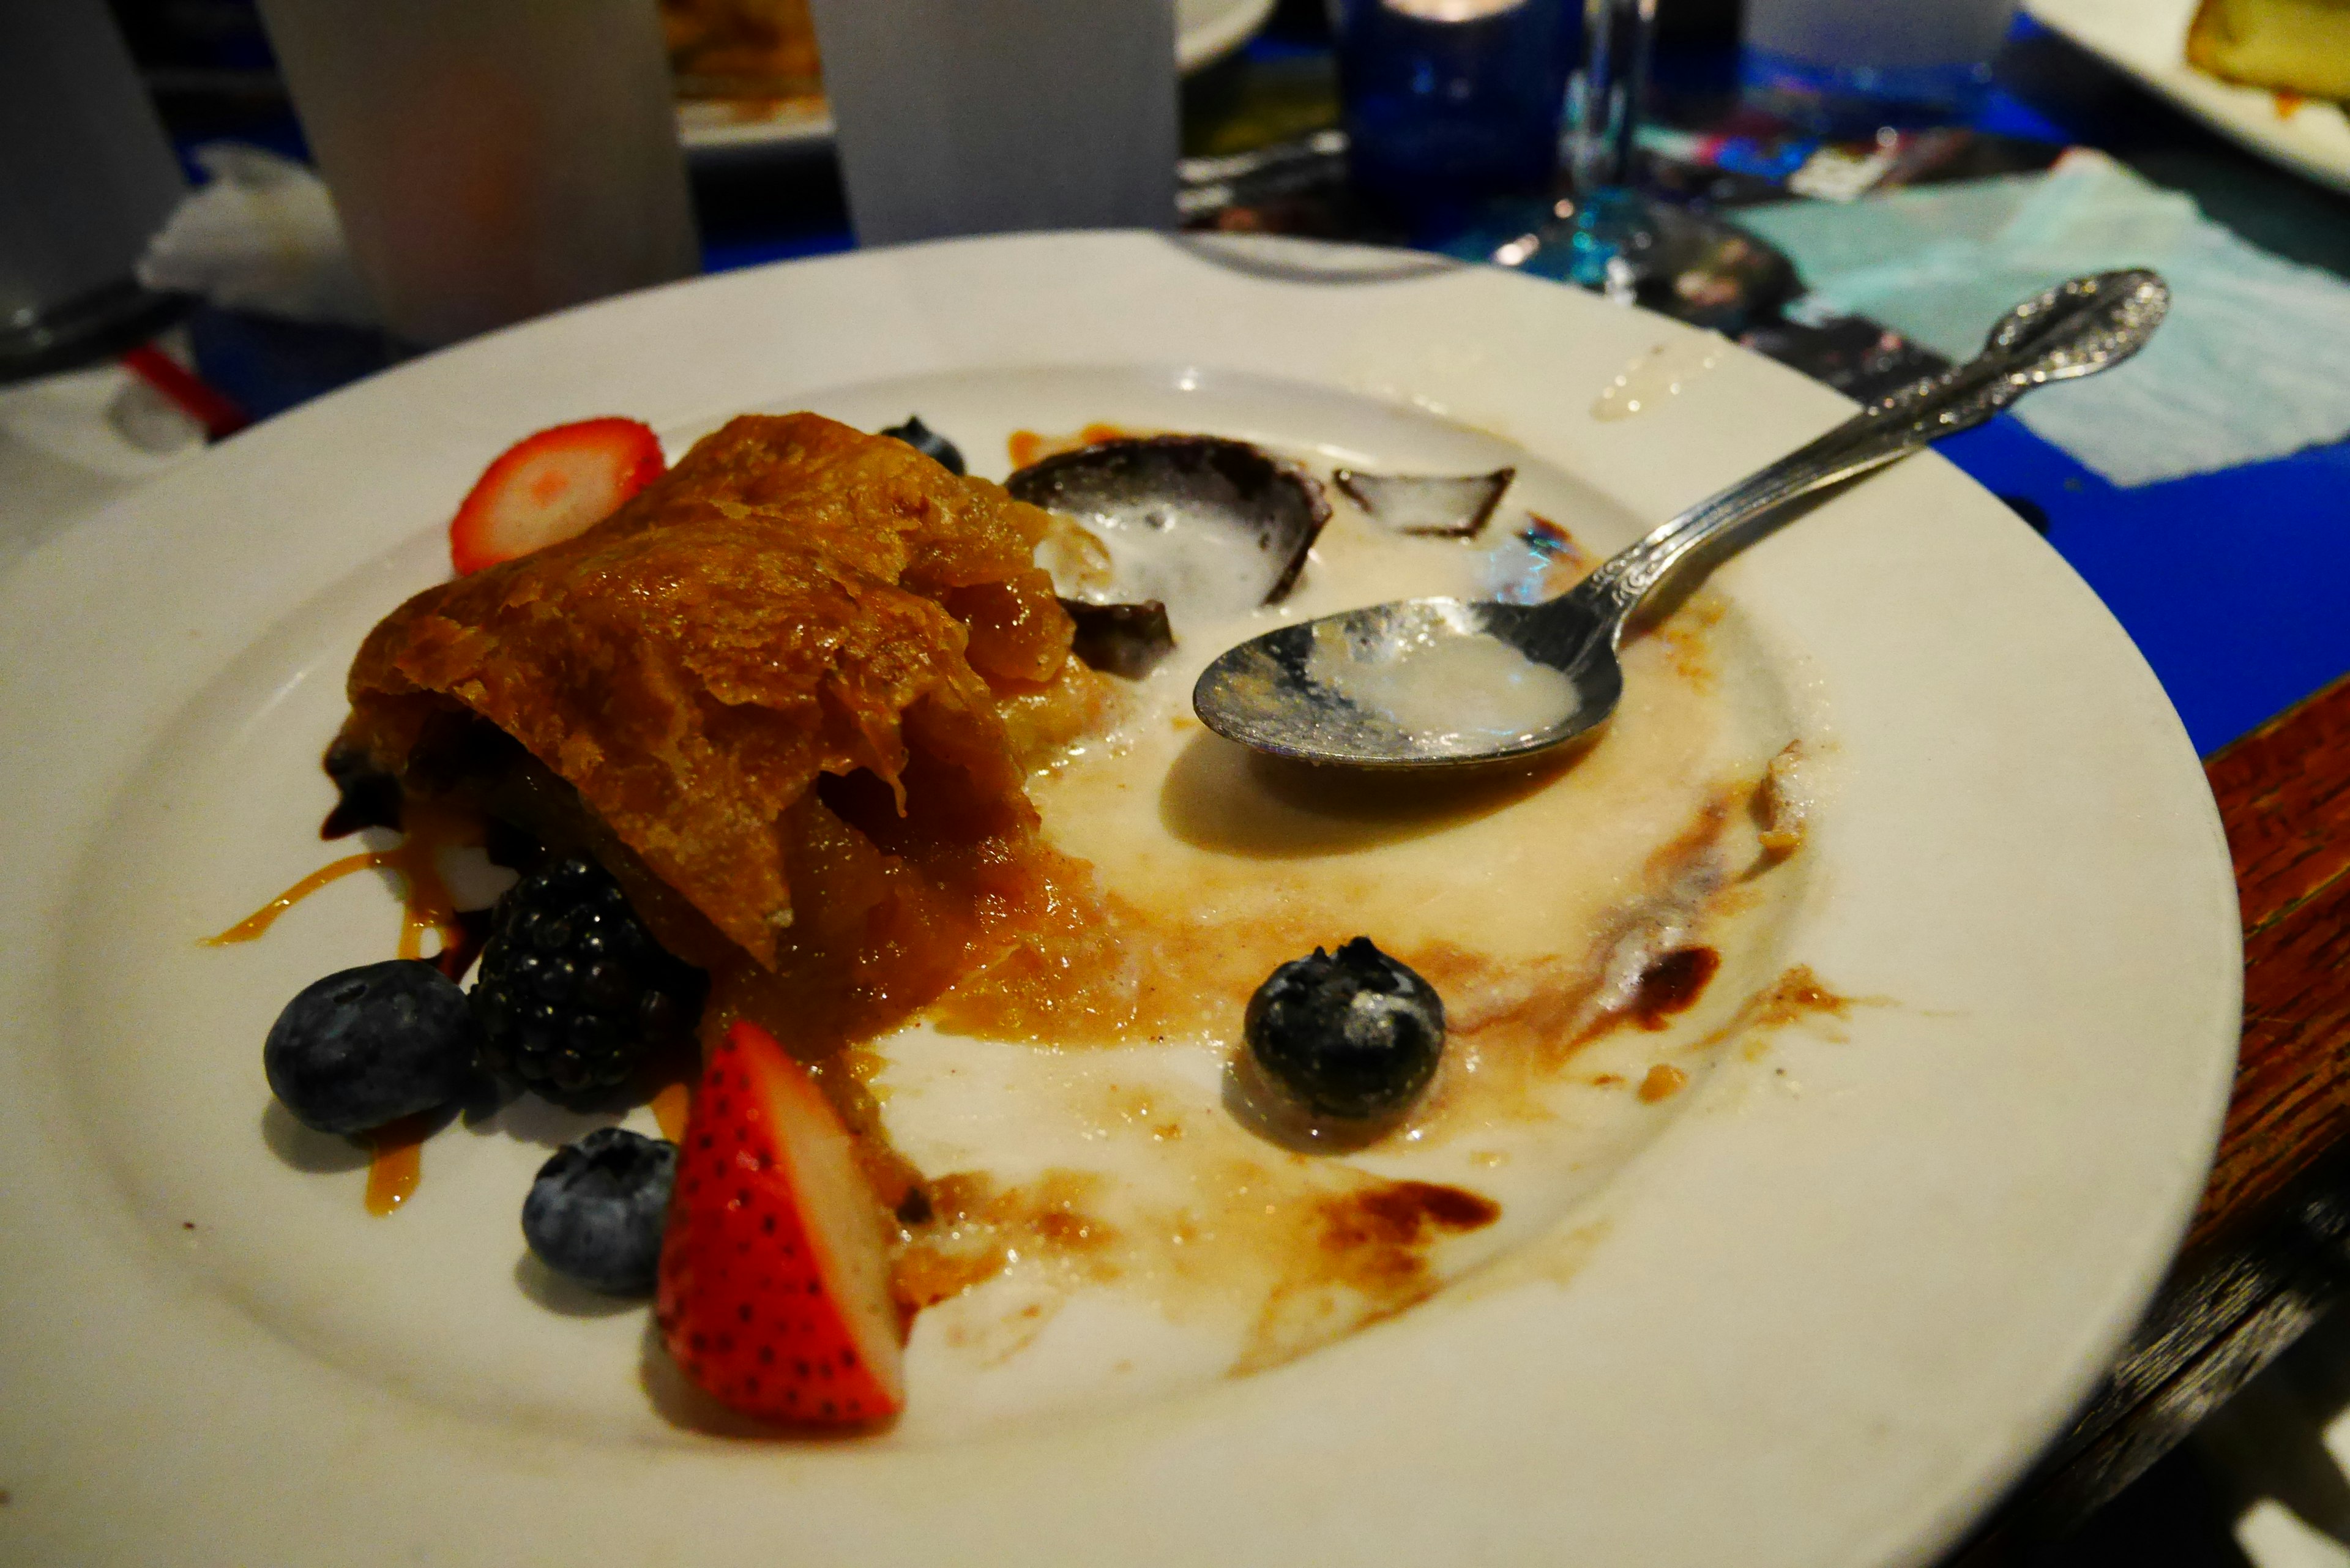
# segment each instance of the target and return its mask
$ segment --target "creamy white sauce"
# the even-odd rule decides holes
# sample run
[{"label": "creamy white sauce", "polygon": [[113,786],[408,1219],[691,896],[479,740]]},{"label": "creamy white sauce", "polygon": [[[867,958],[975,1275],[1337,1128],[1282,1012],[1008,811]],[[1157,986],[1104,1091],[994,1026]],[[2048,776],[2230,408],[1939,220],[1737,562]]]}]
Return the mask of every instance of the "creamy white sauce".
[{"label": "creamy white sauce", "polygon": [[1230,529],[1176,517],[1159,527],[1131,524],[1092,530],[1108,551],[1113,564],[1113,598],[1123,602],[1161,601],[1179,631],[1244,614],[1256,607],[1264,595],[1268,569],[1263,556],[1236,540]]},{"label": "creamy white sauce", "polygon": [[1529,737],[1568,718],[1578,702],[1574,684],[1563,672],[1532,659],[1507,643],[1484,636],[1460,636],[1429,628],[1365,648],[1330,627],[1318,628],[1305,671],[1310,680],[1417,739]]}]

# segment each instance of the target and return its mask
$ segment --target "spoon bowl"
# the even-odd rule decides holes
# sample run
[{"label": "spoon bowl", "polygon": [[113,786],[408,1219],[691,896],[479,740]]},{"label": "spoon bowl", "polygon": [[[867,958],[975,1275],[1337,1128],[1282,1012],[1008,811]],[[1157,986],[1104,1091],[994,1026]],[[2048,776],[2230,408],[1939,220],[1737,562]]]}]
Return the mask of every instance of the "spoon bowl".
[{"label": "spoon bowl", "polygon": [[1594,610],[1577,600],[1539,607],[1431,598],[1392,602],[1284,627],[1232,649],[1211,665],[1194,690],[1194,707],[1228,738],[1284,759],[1391,769],[1507,762],[1543,753],[1591,729],[1611,712],[1621,695],[1623,673]]},{"label": "spoon bowl", "polygon": [[2097,373],[2137,352],[2167,313],[2169,291],[2153,272],[2133,269],[2078,278],[2025,300],[1997,322],[1977,358],[1898,389],[1805,446],[1684,512],[1607,561],[1563,596],[1534,606],[1433,598],[1388,602],[1283,627],[1226,651],[1207,666],[1193,691],[1194,711],[1215,733],[1270,754],[1315,763],[1385,769],[1451,768],[1529,759],[1592,732],[1613,713],[1624,684],[1617,649],[1627,628],[1668,581],[1717,560],[1787,520],[1799,502],[1861,477],[1943,437],[1978,425],[2038,385]]}]

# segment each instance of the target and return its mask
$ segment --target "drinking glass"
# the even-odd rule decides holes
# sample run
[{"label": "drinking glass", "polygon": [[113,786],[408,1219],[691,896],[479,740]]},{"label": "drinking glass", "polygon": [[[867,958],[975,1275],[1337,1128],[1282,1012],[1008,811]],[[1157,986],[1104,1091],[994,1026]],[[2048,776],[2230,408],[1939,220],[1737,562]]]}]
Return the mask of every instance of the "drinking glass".
[{"label": "drinking glass", "polygon": [[1638,190],[1637,144],[1655,30],[1656,0],[1585,0],[1583,62],[1575,80],[1570,151],[1574,206],[1566,275],[1573,281],[1627,302],[1633,297],[1666,221],[1656,202]]},{"label": "drinking glass", "polygon": [[362,277],[392,336],[421,346],[439,345],[567,306],[694,274],[700,260],[676,130],[671,79],[654,5],[637,0],[259,0],[263,19]]}]

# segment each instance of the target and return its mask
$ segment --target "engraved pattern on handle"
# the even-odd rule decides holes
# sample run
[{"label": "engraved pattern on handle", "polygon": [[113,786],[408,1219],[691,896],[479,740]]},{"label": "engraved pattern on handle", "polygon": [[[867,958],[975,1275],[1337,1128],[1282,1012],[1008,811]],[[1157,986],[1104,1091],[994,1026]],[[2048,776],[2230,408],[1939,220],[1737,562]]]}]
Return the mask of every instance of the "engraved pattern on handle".
[{"label": "engraved pattern on handle", "polygon": [[1611,619],[1616,636],[1644,598],[1691,555],[1717,542],[1731,543],[1749,526],[1776,523],[1788,504],[1883,466],[1938,440],[1981,424],[2038,385],[2093,374],[2126,358],[2144,344],[2168,308],[2168,289],[2155,273],[2136,269],[2074,279],[2020,305],[1995,327],[1981,357],[1900,388],[1808,444],[1670,520],[1595,571],[1565,597],[1579,601],[1579,611]]}]

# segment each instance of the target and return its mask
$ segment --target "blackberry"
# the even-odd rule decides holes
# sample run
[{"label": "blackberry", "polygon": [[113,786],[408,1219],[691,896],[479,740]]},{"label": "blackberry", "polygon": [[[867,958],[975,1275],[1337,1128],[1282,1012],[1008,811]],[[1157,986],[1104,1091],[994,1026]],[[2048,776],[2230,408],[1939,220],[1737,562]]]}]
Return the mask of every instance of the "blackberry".
[{"label": "blackberry", "polygon": [[510,888],[496,904],[471,1001],[483,1031],[483,1064],[546,1094],[575,1096],[619,1085],[652,1054],[689,1037],[698,1019],[707,977],[660,947],[635,914],[616,880],[591,860],[575,856],[553,861]]}]

